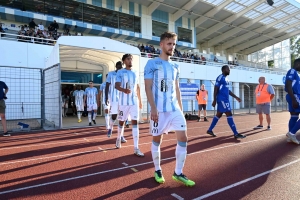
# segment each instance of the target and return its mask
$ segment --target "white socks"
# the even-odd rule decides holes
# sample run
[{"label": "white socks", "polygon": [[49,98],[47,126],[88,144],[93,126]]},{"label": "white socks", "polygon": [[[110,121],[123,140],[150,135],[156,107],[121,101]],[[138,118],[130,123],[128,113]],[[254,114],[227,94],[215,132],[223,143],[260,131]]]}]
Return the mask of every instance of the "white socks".
[{"label": "white socks", "polygon": [[117,139],[120,140],[124,133],[124,126],[122,126],[118,125],[118,134]]},{"label": "white socks", "polygon": [[151,150],[153,162],[155,167],[155,171],[160,170],[161,170],[161,166],[160,165],[161,159],[160,144],[153,141],[152,142]]},{"label": "white socks", "polygon": [[138,125],[132,125],[132,133],[134,145],[134,149],[138,149],[139,135],[139,129]]},{"label": "white socks", "polygon": [[178,141],[177,143],[175,155],[176,155],[176,163],[175,172],[178,176],[179,175],[183,172],[182,171],[185,161],[187,153],[187,142],[182,142]]},{"label": "white socks", "polygon": [[110,129],[110,118],[109,114],[106,114],[105,112],[105,116],[106,128],[107,130]]},{"label": "white socks", "polygon": [[88,119],[91,124],[91,114],[92,116],[91,112],[88,112]]}]

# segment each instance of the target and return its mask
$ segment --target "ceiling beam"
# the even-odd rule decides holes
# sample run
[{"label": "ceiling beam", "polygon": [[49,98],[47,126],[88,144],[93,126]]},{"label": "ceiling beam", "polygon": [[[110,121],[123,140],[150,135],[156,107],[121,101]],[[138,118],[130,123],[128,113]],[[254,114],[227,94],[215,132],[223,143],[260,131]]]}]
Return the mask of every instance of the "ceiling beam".
[{"label": "ceiling beam", "polygon": [[200,0],[191,0],[180,9],[177,10],[172,16],[173,21],[175,21],[181,17],[186,13],[192,9],[199,1]]},{"label": "ceiling beam", "polygon": [[126,0],[116,0],[115,2],[115,6],[118,8],[120,8]]},{"label": "ceiling beam", "polygon": [[[216,37],[209,40],[209,44],[212,46],[216,44],[220,43],[220,42],[225,40],[231,36],[243,30],[260,21],[264,18],[271,15],[279,10],[280,10],[288,5],[287,3],[286,3],[282,5],[254,19],[248,21],[239,26],[234,28],[231,30],[226,32],[222,35]],[[236,44],[238,43],[236,39],[238,38],[234,38],[233,40],[235,43]],[[251,34],[252,37],[255,34]],[[224,35],[224,38],[223,36]]]},{"label": "ceiling beam", "polygon": [[197,27],[201,25],[203,23],[208,19],[211,18],[217,13],[229,4],[235,0],[227,0],[225,1],[219,5],[215,7],[211,10],[206,13],[202,16],[195,20],[195,27]]},{"label": "ceiling beam", "polygon": [[153,1],[149,7],[148,5],[148,15],[150,15],[158,8],[161,3],[162,2],[165,0],[158,0],[154,2]]},{"label": "ceiling beam", "polygon": [[274,37],[279,34],[288,30],[296,26],[300,26],[300,22],[298,22],[296,23],[290,24],[290,25],[276,30],[276,31],[270,33],[267,35]]},{"label": "ceiling beam", "polygon": [[[272,45],[277,43],[279,41],[272,40],[267,42],[266,42],[250,48],[243,51],[241,52],[246,55],[255,52],[264,48]],[[296,35],[300,34],[300,29],[299,31],[293,32],[290,33],[285,35],[278,38],[277,39],[281,41],[288,39]]]}]

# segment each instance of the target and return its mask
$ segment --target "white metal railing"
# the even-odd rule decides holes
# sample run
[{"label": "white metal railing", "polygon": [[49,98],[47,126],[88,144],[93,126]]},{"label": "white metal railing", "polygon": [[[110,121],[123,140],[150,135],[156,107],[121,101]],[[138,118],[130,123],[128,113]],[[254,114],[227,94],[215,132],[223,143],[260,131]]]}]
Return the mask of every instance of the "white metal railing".
[{"label": "white metal railing", "polygon": [[4,33],[0,33],[0,39],[11,40],[22,42],[34,43],[38,44],[53,45],[56,43],[56,40],[51,39],[41,38],[29,36],[20,35],[16,34]]},{"label": "white metal railing", "polygon": [[[235,65],[217,62],[211,61],[206,61],[191,59],[187,58],[171,57],[171,60],[178,62],[190,63],[193,64],[206,65],[222,67],[224,65],[228,65],[230,68],[235,69],[245,70],[250,71],[254,71],[268,73],[272,74],[285,75],[286,73],[286,71],[278,69],[270,69],[264,68],[260,65],[252,66],[246,66],[239,63],[239,65]],[[159,57],[159,54],[157,54],[141,52],[141,55],[142,57],[151,58]]]}]

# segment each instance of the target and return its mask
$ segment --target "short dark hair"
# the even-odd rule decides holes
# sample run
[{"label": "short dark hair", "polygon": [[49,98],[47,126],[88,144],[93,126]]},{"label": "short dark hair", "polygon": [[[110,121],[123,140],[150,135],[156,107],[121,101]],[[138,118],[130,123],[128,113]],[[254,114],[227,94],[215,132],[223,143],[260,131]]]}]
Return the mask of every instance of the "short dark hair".
[{"label": "short dark hair", "polygon": [[122,58],[122,61],[126,60],[125,59],[129,57],[134,57],[130,54],[124,54]]},{"label": "short dark hair", "polygon": [[173,40],[173,38],[177,39],[177,34],[173,32],[165,31],[167,32],[162,33],[160,37],[160,41],[162,41],[166,39],[167,38],[168,39],[172,38]]},{"label": "short dark hair", "polygon": [[116,66],[121,65],[122,65],[122,62],[120,61],[119,60],[116,64]]},{"label": "short dark hair", "polygon": [[222,69],[222,73],[225,69],[225,68],[229,68],[229,66],[228,65],[224,65],[223,67],[222,65],[221,71]]},{"label": "short dark hair", "polygon": [[89,84],[90,82],[93,83],[92,79],[91,81],[90,79]]},{"label": "short dark hair", "polygon": [[294,66],[297,66],[295,65],[300,64],[300,58],[296,59],[294,61]]},{"label": "short dark hair", "polygon": [[109,74],[106,74],[106,78],[108,75]]}]

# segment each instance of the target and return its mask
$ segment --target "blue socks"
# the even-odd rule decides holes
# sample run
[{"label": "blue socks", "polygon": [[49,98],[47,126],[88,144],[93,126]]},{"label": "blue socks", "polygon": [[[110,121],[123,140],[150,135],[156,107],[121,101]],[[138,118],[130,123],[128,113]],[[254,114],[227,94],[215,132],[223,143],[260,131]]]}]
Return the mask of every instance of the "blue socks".
[{"label": "blue socks", "polygon": [[239,134],[238,133],[236,129],[235,122],[234,124],[233,118],[234,117],[230,116],[228,118],[227,116],[227,121],[230,127],[234,134],[235,135]]},{"label": "blue socks", "polygon": [[298,120],[294,126],[290,131],[291,134],[296,134],[297,132],[300,128],[300,120]]},{"label": "blue socks", "polygon": [[298,115],[291,115],[290,118],[289,122],[288,127],[289,132],[291,132],[291,131],[295,125],[298,119]]},{"label": "blue socks", "polygon": [[214,116],[214,117],[210,126],[208,130],[208,131],[212,131],[212,130],[216,125],[219,119],[217,116]]}]

